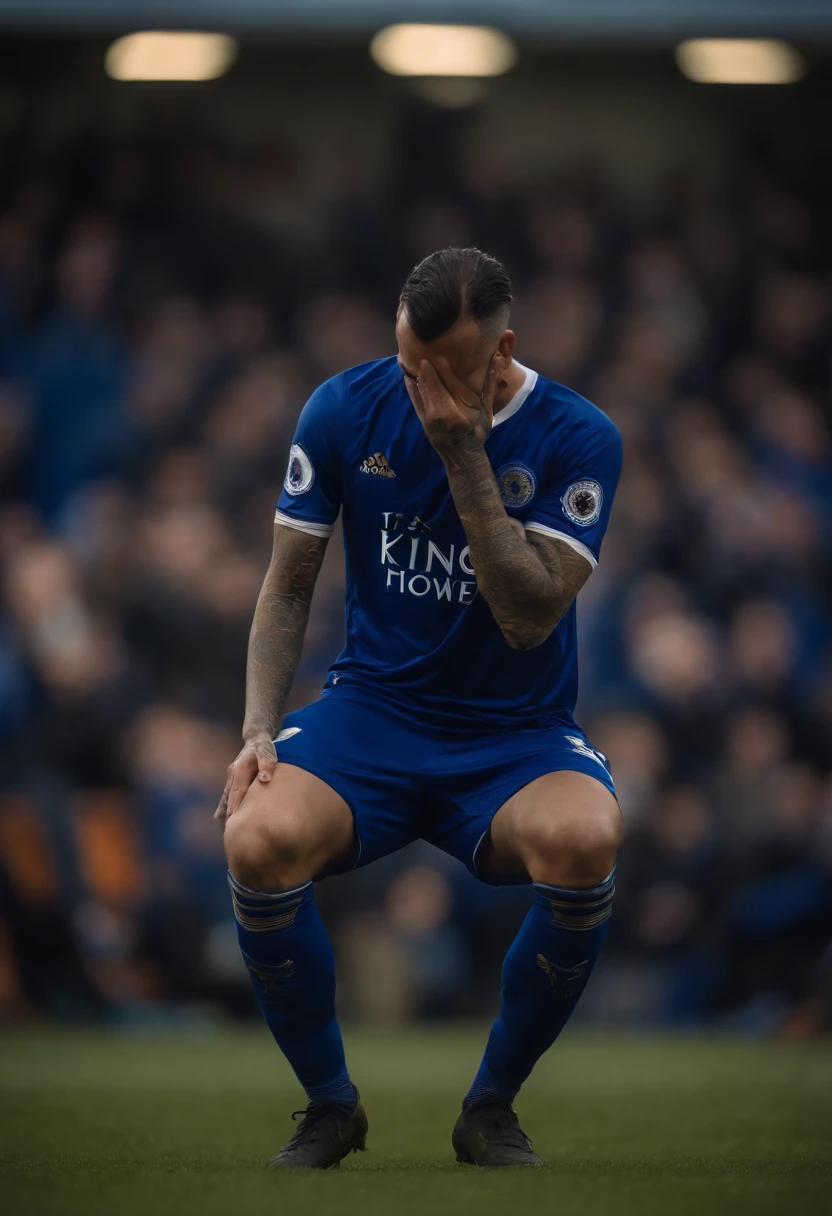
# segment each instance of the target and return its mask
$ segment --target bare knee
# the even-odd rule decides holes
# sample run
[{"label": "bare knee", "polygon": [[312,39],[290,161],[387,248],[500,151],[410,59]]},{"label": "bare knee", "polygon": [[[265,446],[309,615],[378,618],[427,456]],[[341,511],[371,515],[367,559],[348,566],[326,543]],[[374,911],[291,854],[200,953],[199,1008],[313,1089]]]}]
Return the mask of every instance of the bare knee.
[{"label": "bare knee", "polygon": [[601,882],[613,869],[621,837],[621,817],[617,804],[611,799],[609,804],[591,808],[578,808],[572,813],[551,818],[541,814],[529,826],[525,842],[525,865],[533,881],[551,885],[575,888],[591,887]]},{"label": "bare knee", "polygon": [[332,863],[347,856],[353,843],[354,829],[349,805],[319,778],[289,764],[279,764],[271,781],[266,785],[255,782],[249,789],[238,808],[225,824],[224,844],[230,872],[239,883],[253,890],[274,891],[291,889],[312,880]]},{"label": "bare knee", "polygon": [[276,810],[267,816],[260,811],[247,811],[245,801],[238,811],[227,821],[224,834],[225,851],[229,869],[234,878],[244,886],[254,890],[274,891],[294,888],[311,880],[317,871],[316,851],[297,818]]}]

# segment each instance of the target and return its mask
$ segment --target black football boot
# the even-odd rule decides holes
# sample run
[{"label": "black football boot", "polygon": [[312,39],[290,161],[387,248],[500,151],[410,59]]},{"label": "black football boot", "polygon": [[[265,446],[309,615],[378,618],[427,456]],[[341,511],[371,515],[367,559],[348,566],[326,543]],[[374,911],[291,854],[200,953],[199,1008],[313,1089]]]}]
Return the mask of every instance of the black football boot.
[{"label": "black football boot", "polygon": [[483,1097],[462,1110],[453,1131],[452,1140],[457,1162],[485,1167],[497,1167],[521,1165],[544,1165],[543,1159],[533,1151],[531,1141],[520,1128],[518,1118],[510,1103],[490,1097]]},{"label": "black football boot", "polygon": [[341,1103],[310,1103],[305,1110],[293,1112],[293,1119],[301,1119],[299,1126],[289,1142],[268,1164],[268,1169],[296,1168],[327,1169],[337,1165],[351,1152],[366,1151],[367,1116],[359,1100],[352,1109]]}]

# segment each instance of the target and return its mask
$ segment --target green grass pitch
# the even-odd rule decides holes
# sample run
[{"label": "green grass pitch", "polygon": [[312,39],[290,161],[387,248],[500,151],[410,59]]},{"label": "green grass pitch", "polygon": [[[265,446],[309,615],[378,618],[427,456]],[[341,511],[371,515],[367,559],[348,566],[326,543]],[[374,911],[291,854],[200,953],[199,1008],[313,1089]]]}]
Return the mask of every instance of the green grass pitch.
[{"label": "green grass pitch", "polygon": [[540,1066],[517,1103],[523,1125],[550,1164],[546,1168],[483,1171],[454,1164],[449,1139],[460,1100],[481,1053],[484,1029],[458,1028],[386,1033],[354,1032],[347,1037],[350,1062],[370,1117],[369,1151],[324,1174],[265,1174],[263,1165],[290,1133],[289,1113],[301,1104],[300,1092],[265,1031],[163,1037],[40,1030],[5,1032],[0,1042],[0,1210],[12,1216],[147,1216],[227,1216],[234,1213],[292,1213],[400,1216],[461,1213],[605,1216],[793,1214],[832,1212],[832,1042],[800,1044],[678,1038],[587,1036],[568,1032]]}]

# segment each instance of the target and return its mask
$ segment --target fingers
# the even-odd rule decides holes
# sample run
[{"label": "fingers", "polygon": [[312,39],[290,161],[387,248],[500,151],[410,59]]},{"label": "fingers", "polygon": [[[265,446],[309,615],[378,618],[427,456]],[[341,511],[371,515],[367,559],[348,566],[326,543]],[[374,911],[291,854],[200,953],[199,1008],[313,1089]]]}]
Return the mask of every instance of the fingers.
[{"label": "fingers", "polygon": [[437,407],[443,399],[447,397],[447,391],[435,367],[427,360],[422,360],[419,369],[419,375],[417,379],[417,390],[423,403],[427,402],[429,406]]},{"label": "fingers", "polygon": [[460,411],[452,396],[445,387],[435,368],[428,360],[422,360],[419,367],[419,374],[416,382],[415,391],[419,401],[418,413],[425,429],[437,427],[443,431],[447,430],[457,424],[461,419]]},{"label": "fingers", "polygon": [[476,392],[456,378],[446,359],[437,359],[437,366],[429,360],[421,360],[415,387],[408,384],[408,390],[429,441],[440,454],[445,447],[457,445],[467,434],[472,434],[484,441],[490,429],[490,411],[484,408]]},{"label": "fingers", "polygon": [[235,813],[258,773],[258,757],[252,752],[242,753],[231,767],[231,778],[228,793],[226,812],[226,819]]},{"label": "fingers", "polygon": [[214,813],[213,819],[222,820],[226,817],[228,798],[227,787],[223,792],[218,805]]},{"label": "fingers", "polygon": [[424,406],[416,382],[410,379],[405,380],[406,389],[419,419],[424,423]]},{"label": "fingers", "polygon": [[273,744],[269,740],[252,747],[247,747],[228,768],[226,785],[214,815],[215,819],[226,819],[235,813],[255,779],[265,784],[270,781],[277,765],[277,759]]},{"label": "fingers", "polygon": [[481,412],[479,400],[473,405],[466,399],[474,394],[456,379],[445,361],[446,374],[455,388],[448,387],[433,364],[424,359],[420,364],[419,385],[423,407],[422,419],[423,425],[436,427],[448,433],[460,433],[470,428],[473,418]]},{"label": "fingers", "polygon": [[258,780],[262,783],[268,783],[271,779],[277,765],[277,758],[274,746],[271,743],[258,745],[257,752]]},{"label": "fingers", "polygon": [[435,369],[429,362],[427,365],[451,397],[466,407],[477,411],[481,410],[481,404],[473,390],[458,379],[444,355],[436,358]]}]

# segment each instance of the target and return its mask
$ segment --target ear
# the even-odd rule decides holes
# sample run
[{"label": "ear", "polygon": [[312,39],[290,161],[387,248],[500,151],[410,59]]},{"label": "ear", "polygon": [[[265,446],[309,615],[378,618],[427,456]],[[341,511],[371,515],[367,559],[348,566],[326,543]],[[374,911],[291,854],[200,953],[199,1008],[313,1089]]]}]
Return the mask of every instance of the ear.
[{"label": "ear", "polygon": [[511,330],[506,329],[502,334],[495,354],[495,358],[498,364],[498,372],[503,372],[510,366],[516,345],[516,334]]}]

